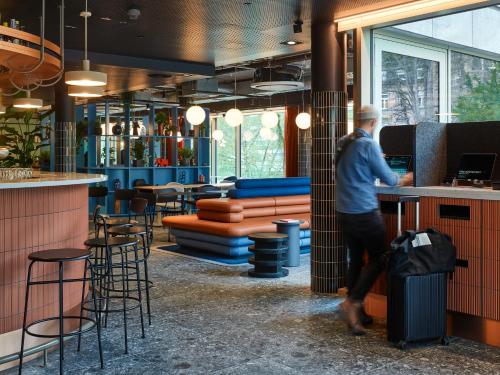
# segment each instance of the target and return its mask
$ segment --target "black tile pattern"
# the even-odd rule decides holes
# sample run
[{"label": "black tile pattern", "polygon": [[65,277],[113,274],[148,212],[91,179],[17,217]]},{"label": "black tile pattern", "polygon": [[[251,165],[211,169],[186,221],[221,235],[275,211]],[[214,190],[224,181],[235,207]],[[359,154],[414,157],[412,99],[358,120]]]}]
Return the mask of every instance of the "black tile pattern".
[{"label": "black tile pattern", "polygon": [[334,164],[335,146],[338,139],[347,133],[347,96],[345,92],[328,91],[326,92],[314,92],[312,96],[312,126],[311,173],[312,183],[311,187],[312,213],[311,260],[311,287],[314,292],[323,293],[335,293],[339,288],[344,286],[344,279],[346,271],[347,257],[337,221],[335,210],[335,191]]},{"label": "black tile pattern", "polygon": [[311,176],[311,151],[312,141],[311,132],[311,128],[305,130],[299,130],[298,143],[298,176]]},{"label": "black tile pattern", "polygon": [[60,172],[76,172],[76,126],[74,122],[55,122],[55,171]]}]

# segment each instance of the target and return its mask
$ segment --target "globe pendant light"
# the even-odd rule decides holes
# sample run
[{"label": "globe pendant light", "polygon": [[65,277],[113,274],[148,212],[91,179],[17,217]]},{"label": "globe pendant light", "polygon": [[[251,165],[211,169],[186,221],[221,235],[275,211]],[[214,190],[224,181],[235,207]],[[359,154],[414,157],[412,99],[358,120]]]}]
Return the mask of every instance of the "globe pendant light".
[{"label": "globe pendant light", "polygon": [[250,131],[245,131],[243,135],[243,139],[248,142],[252,140],[254,138],[254,134]]},{"label": "globe pendant light", "polygon": [[104,88],[101,86],[69,86],[68,89],[68,95],[74,97],[90,98],[101,97],[104,95]]},{"label": "globe pendant light", "polygon": [[311,117],[309,113],[305,112],[305,107],[304,90],[303,89],[302,94],[302,101],[303,107],[302,112],[297,115],[295,121],[296,124],[299,129],[305,130],[311,127]]},{"label": "globe pendant light", "polygon": [[21,109],[38,109],[42,107],[43,107],[43,102],[41,99],[31,98],[31,92],[27,90],[27,96],[24,98],[15,98],[13,101],[13,107]]},{"label": "globe pendant light", "polygon": [[[225,116],[225,120],[227,124],[231,127],[236,127],[241,125],[243,121],[243,116],[242,112],[238,109],[236,107],[236,98],[235,101],[235,108],[228,110]],[[235,66],[234,81],[234,96],[236,97],[237,88],[236,73],[236,68]]]},{"label": "globe pendant light", "polygon": [[295,121],[298,128],[305,130],[311,127],[311,118],[309,113],[303,112],[298,114]]},{"label": "globe pendant light", "polygon": [[186,112],[186,118],[189,123],[196,126],[201,124],[205,121],[206,115],[205,111],[202,107],[195,105],[190,107],[189,107],[187,111]]},{"label": "globe pendant light", "polygon": [[218,129],[217,129],[213,132],[212,136],[215,141],[219,142],[224,138],[224,134],[222,130]]},{"label": "globe pendant light", "polygon": [[262,115],[261,121],[264,128],[269,128],[269,129],[273,128],[277,126],[279,122],[279,118],[276,112],[272,111],[265,111]]},{"label": "globe pendant light", "polygon": [[242,112],[238,109],[236,108],[232,108],[226,112],[225,117],[224,117],[227,124],[232,127],[236,127],[242,124],[243,120],[243,116]]},{"label": "globe pendant light", "polygon": [[65,83],[69,85],[82,86],[105,86],[107,83],[107,74],[105,73],[90,70],[90,61],[88,60],[87,45],[87,29],[88,17],[91,17],[91,12],[88,11],[87,6],[87,0],[85,2],[85,11],[80,12],[80,16],[84,18],[84,27],[85,31],[84,42],[85,40],[84,49],[84,59],[82,62],[82,70],[76,71],[69,71],[65,73]]}]

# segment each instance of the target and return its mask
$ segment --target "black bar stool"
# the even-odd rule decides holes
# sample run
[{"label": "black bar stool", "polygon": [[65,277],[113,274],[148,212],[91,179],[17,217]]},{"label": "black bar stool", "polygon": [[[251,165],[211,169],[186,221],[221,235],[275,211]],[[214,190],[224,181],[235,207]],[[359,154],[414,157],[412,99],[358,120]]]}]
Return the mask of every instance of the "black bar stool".
[{"label": "black bar stool", "polygon": [[[64,302],[63,297],[64,283],[77,282],[82,282],[82,296],[84,295],[87,278],[87,269],[91,268],[90,259],[90,252],[85,249],[54,249],[31,253],[27,258],[31,261],[28,268],[27,281],[21,343],[19,367],[19,374],[22,374],[22,370],[24,353],[24,344],[25,334],[40,338],[59,338],[60,374],[63,374],[64,348],[64,338],[81,334],[89,331],[96,326],[97,330],[99,354],[101,368],[104,368],[103,355],[101,343],[101,330],[99,313],[95,310],[90,310],[95,313],[95,320],[88,317],[84,317],[81,312],[80,316],[64,316]],[[27,325],[27,315],[30,287],[38,285],[47,285],[49,284],[58,284],[59,288],[59,315],[55,317],[49,317],[32,322]],[[58,263],[59,276],[57,280],[35,281],[31,281],[31,274],[33,265],[38,262],[43,263]],[[67,262],[80,261],[85,260],[86,265],[83,278],[79,279],[64,279],[64,264]],[[38,324],[55,320],[59,320],[59,333],[56,335],[34,333],[29,329]],[[64,319],[79,319],[80,325],[77,331],[66,333],[64,331]],[[95,281],[92,271],[90,277],[92,292],[92,300],[96,306],[96,300]],[[82,331],[82,320],[92,323],[88,328]]]},{"label": "black bar stool", "polygon": [[[129,237],[110,237],[106,236],[103,238],[96,238],[87,240],[84,244],[92,251],[93,255],[92,259],[94,276],[98,280],[98,286],[100,297],[97,301],[94,301],[94,306],[90,307],[86,304],[82,305],[84,310],[95,310],[104,313],[104,326],[107,326],[108,315],[111,313],[122,313],[124,321],[124,329],[125,353],[128,354],[128,319],[127,315],[129,311],[139,308],[140,316],[142,337],[145,337],[143,312],[142,307],[142,293],[139,264],[141,261],[138,254],[138,239]],[[115,300],[121,301],[121,306],[111,306],[111,302]],[[133,253],[133,259],[129,259],[129,253]],[[137,297],[132,295],[133,292],[137,292]],[[107,235],[107,227],[104,225],[105,232]],[[134,281],[138,287],[133,287]]]},{"label": "black bar stool", "polygon": [[140,240],[138,245],[136,245],[136,254],[142,251],[142,257],[138,258],[137,261],[144,264],[144,279],[141,278],[139,282],[138,288],[142,290],[142,283],[145,284],[148,324],[151,325],[150,291],[149,291],[151,283],[149,279],[148,268],[148,259],[150,255],[149,236],[147,226],[139,226],[134,225],[130,226],[112,227],[106,230],[106,233],[110,236],[109,241],[113,238],[126,237],[124,238],[134,237]]}]

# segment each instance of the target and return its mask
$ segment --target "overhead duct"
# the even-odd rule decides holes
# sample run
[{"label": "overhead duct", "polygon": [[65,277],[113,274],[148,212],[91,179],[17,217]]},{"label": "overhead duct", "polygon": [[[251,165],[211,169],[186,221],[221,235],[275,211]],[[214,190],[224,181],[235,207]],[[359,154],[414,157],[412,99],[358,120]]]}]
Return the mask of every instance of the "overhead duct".
[{"label": "overhead duct", "polygon": [[270,92],[279,92],[301,90],[304,86],[303,82],[301,82],[302,74],[302,69],[298,67],[290,65],[286,65],[281,67],[271,67],[259,68],[255,70],[253,83],[250,85],[254,89]]},{"label": "overhead duct", "polygon": [[204,79],[187,82],[181,85],[181,96],[191,98],[211,98],[216,97],[220,95],[218,82],[217,78],[210,78],[208,79]]}]

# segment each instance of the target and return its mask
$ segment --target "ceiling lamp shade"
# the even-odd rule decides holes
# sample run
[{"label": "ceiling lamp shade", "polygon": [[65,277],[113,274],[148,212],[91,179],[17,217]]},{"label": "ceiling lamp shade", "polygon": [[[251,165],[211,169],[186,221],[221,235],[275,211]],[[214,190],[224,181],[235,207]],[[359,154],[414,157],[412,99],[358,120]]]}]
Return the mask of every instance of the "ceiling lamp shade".
[{"label": "ceiling lamp shade", "polygon": [[104,94],[104,88],[101,86],[69,86],[68,89],[68,95],[74,97],[91,98],[102,97]]},{"label": "ceiling lamp shade", "polygon": [[189,123],[196,126],[201,124],[205,121],[206,115],[205,110],[201,107],[196,105],[194,106],[189,107],[186,113],[186,118]]},{"label": "ceiling lamp shade", "polygon": [[296,124],[299,129],[305,130],[311,127],[311,118],[310,114],[306,112],[303,112],[298,114],[295,120]]},{"label": "ceiling lamp shade", "polygon": [[35,98],[31,98],[31,94],[30,91],[27,91],[27,97],[23,98],[15,98],[13,101],[13,106],[14,108],[25,109],[38,109],[43,107],[43,101],[40,99]]},{"label": "ceiling lamp shade", "polygon": [[276,127],[279,121],[279,118],[276,112],[270,111],[265,111],[262,115],[261,121],[264,128],[268,128],[270,129]]},{"label": "ceiling lamp shade", "polygon": [[242,112],[238,109],[237,108],[233,108],[229,110],[228,110],[225,115],[225,120],[228,125],[232,127],[236,127],[241,125],[243,122],[243,116]]},{"label": "ceiling lamp shade", "polygon": [[266,140],[270,140],[272,136],[272,132],[270,128],[266,127],[264,127],[260,129],[259,134],[262,138],[262,139]]},{"label": "ceiling lamp shade", "polygon": [[222,130],[218,129],[213,132],[212,136],[215,141],[219,142],[224,138],[224,134]]},{"label": "ceiling lamp shade", "polygon": [[97,86],[105,86],[107,83],[107,74],[102,72],[94,71],[90,70],[90,60],[83,60],[83,70],[73,71],[69,71],[65,73],[65,83],[69,85],[78,86],[90,87]]},{"label": "ceiling lamp shade", "polygon": [[80,16],[84,18],[84,58],[82,61],[82,70],[71,71],[65,72],[65,83],[69,85],[90,87],[95,86],[105,86],[107,83],[107,74],[102,72],[94,71],[90,71],[90,62],[88,58],[87,48],[88,42],[88,19],[92,14],[88,10],[87,4],[87,0],[85,2],[85,11],[80,12]]}]

